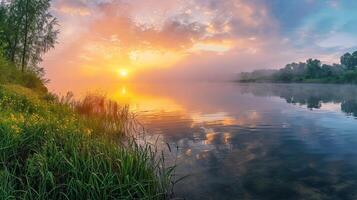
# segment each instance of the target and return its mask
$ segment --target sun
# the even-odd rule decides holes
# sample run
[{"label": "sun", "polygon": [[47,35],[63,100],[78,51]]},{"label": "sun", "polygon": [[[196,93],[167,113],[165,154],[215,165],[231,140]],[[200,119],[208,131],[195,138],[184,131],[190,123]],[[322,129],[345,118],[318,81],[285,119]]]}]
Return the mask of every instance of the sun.
[{"label": "sun", "polygon": [[128,76],[128,71],[125,69],[120,69],[119,72],[120,77],[124,78]]}]

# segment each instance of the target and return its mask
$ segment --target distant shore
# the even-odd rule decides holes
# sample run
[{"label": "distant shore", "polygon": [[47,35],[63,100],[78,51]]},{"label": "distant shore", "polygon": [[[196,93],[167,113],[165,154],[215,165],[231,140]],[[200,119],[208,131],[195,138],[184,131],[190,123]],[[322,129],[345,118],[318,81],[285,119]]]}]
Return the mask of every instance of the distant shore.
[{"label": "distant shore", "polygon": [[283,68],[277,70],[273,69],[256,70],[251,72],[242,72],[239,76],[238,82],[259,82],[282,83],[334,83],[339,84],[343,83],[352,84],[357,84],[357,51],[356,51],[352,53],[346,53],[340,57],[340,63],[330,65],[326,64],[322,64],[321,60],[315,59],[309,59],[305,62],[301,62],[297,63],[295,62],[288,64]]}]

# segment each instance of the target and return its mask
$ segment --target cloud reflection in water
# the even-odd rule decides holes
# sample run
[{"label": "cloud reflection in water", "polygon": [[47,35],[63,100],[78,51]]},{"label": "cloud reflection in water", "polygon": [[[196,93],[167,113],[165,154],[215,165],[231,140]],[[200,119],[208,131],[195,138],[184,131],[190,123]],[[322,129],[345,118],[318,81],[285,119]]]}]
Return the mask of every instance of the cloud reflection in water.
[{"label": "cloud reflection in water", "polygon": [[[357,151],[354,147],[357,143],[357,137],[353,133],[357,132],[356,120],[352,117],[356,113],[357,86],[307,85],[286,85],[252,84],[248,85],[228,84],[193,84],[188,87],[175,85],[136,86],[133,90],[127,88],[126,95],[131,93],[130,103],[139,115],[139,119],[149,131],[148,140],[156,141],[157,137],[164,150],[167,142],[173,147],[178,146],[178,159],[178,174],[190,174],[191,176],[177,186],[177,194],[190,199],[234,199],[238,198],[251,199],[294,199],[307,198],[318,199],[330,197],[335,198],[353,199],[357,185]],[[174,159],[172,154],[166,153],[169,158]]]}]

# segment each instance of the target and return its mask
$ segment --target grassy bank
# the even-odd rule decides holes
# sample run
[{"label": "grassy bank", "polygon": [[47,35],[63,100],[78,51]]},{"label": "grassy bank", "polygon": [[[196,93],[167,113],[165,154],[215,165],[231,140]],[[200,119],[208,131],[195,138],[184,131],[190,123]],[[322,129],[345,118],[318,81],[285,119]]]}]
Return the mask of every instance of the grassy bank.
[{"label": "grassy bank", "polygon": [[[113,115],[121,118],[126,111],[121,108],[112,109],[111,114],[98,114],[99,110],[89,106],[89,100],[76,105],[60,102],[46,93],[39,93],[18,85],[1,84],[0,90],[0,199],[167,199],[171,187],[171,169],[165,170],[161,159],[156,156],[155,149],[149,145],[140,146],[128,137],[123,136],[124,130],[123,121],[117,123],[107,120],[105,116]],[[115,141],[106,135],[116,133],[122,136],[121,142]]]},{"label": "grassy bank", "polygon": [[56,45],[59,32],[58,27],[58,21],[51,13],[51,0],[27,1],[18,0],[6,1],[0,1],[0,200],[17,199],[143,199],[164,199],[168,198],[172,189],[172,178],[173,168],[165,168],[164,160],[153,146],[146,144],[138,145],[131,134],[131,118],[127,107],[123,107],[100,96],[89,96],[81,101],[74,101],[70,95],[63,98],[59,98],[49,93],[45,85],[44,70],[40,65],[45,54]]}]

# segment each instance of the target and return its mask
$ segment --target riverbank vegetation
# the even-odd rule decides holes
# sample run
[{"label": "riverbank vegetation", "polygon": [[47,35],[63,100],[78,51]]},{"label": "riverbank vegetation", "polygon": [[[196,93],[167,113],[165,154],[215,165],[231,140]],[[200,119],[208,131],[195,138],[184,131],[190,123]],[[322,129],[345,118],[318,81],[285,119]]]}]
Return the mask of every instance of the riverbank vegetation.
[{"label": "riverbank vegetation", "polygon": [[146,143],[138,145],[136,138],[132,134],[132,117],[127,107],[108,100],[99,95],[92,95],[80,100],[74,100],[71,94],[61,98],[49,93],[45,85],[44,70],[39,66],[42,55],[55,45],[58,32],[56,28],[57,20],[48,11],[50,7],[50,0],[6,0],[0,2],[0,163],[0,199],[152,199],[168,199],[172,192],[174,167],[165,167],[164,159],[154,146]]},{"label": "riverbank vegetation", "polygon": [[[118,107],[116,113],[111,113],[118,117],[115,121],[97,120],[102,116],[95,115],[91,117],[77,113],[69,106],[48,98],[48,94],[40,95],[29,89],[16,85],[0,85],[0,199],[165,199],[171,190],[171,170],[166,170],[162,159],[158,155],[153,146],[147,145],[138,145],[135,140],[125,136],[125,123],[128,115],[126,109]],[[115,136],[116,140],[109,139],[108,134]],[[108,126],[116,127],[111,129],[103,128]]]},{"label": "riverbank vegetation", "polygon": [[242,82],[282,82],[287,83],[291,82],[304,83],[353,83],[353,84],[357,83],[357,51],[352,53],[347,53],[341,56],[339,64],[328,65],[326,64],[322,64],[320,60],[314,59],[309,59],[305,62],[294,63],[288,64],[283,68],[278,70],[256,70],[252,72],[244,72],[240,74],[239,81]]}]

